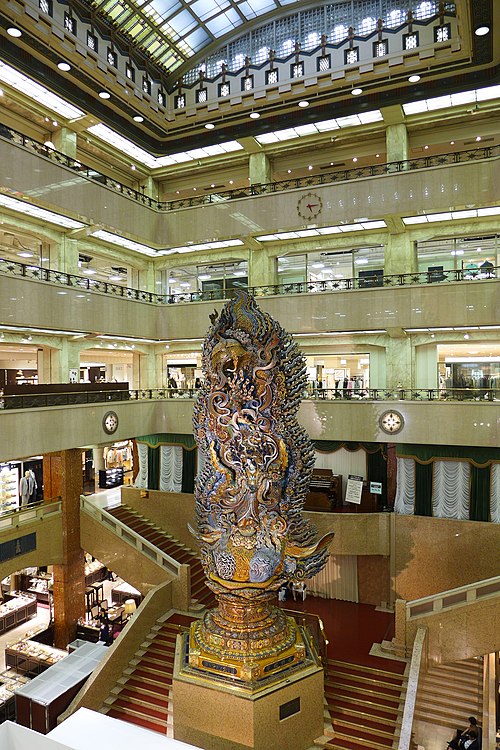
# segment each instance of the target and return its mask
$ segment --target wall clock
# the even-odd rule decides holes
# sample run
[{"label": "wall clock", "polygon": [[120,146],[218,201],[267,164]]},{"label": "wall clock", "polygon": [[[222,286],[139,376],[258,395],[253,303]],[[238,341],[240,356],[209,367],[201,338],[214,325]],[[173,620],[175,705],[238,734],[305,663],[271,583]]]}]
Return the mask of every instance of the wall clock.
[{"label": "wall clock", "polygon": [[297,212],[300,217],[305,220],[308,221],[315,219],[321,213],[323,205],[322,201],[319,195],[309,192],[300,197],[297,203]]},{"label": "wall clock", "polygon": [[402,415],[395,410],[388,410],[381,415],[379,419],[379,427],[385,432],[389,434],[395,434],[401,431],[404,426],[404,419]]},{"label": "wall clock", "polygon": [[117,414],[113,411],[109,411],[105,413],[102,421],[102,425],[104,430],[107,434],[113,434],[117,430],[119,422]]}]

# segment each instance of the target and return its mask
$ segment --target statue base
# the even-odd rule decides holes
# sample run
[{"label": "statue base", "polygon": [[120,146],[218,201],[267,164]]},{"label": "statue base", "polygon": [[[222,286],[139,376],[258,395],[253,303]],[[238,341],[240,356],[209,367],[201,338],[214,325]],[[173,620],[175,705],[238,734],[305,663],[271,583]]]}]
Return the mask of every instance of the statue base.
[{"label": "statue base", "polygon": [[302,662],[282,666],[278,673],[273,670],[257,681],[250,682],[229,672],[210,674],[191,665],[189,657],[189,634],[180,634],[177,639],[173,685],[174,717],[174,737],[207,750],[284,750],[304,750],[312,745],[315,739],[323,734],[323,716],[324,694],[323,670],[318,659],[299,629],[298,634],[305,652]]}]

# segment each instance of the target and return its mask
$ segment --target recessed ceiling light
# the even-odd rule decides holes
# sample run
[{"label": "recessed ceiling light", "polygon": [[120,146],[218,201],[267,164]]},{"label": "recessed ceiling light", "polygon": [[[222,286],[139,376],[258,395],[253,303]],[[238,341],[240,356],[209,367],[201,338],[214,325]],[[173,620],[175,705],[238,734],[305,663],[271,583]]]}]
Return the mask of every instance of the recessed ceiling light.
[{"label": "recessed ceiling light", "polygon": [[109,281],[115,282],[123,280],[122,279],[122,277],[118,275],[111,275],[113,276],[109,276]]},{"label": "recessed ceiling light", "polygon": [[380,155],[378,152],[375,156],[377,157],[375,158],[379,158],[380,156]]},{"label": "recessed ceiling light", "polygon": [[140,115],[135,115],[133,118],[134,121],[140,123],[144,121],[144,117]]},{"label": "recessed ceiling light", "polygon": [[352,88],[351,94],[354,96],[358,96],[362,94],[363,93],[363,89],[361,88],[354,88],[353,90]]},{"label": "recessed ceiling light", "polygon": [[214,123],[206,123],[204,127],[209,130],[214,129],[215,127]]},{"label": "recessed ceiling light", "polygon": [[136,170],[136,166],[135,165],[131,165],[131,170],[134,171]]},{"label": "recessed ceiling light", "polygon": [[427,145],[425,145],[424,148],[424,150],[428,150],[429,146]]},{"label": "recessed ceiling light", "polygon": [[352,161],[355,163],[359,160],[358,159],[357,157],[353,157]]},{"label": "recessed ceiling light", "polygon": [[18,38],[22,36],[22,34],[21,30],[15,27],[10,27],[7,29],[7,33],[12,37],[14,37]]},{"label": "recessed ceiling light", "polygon": [[453,139],[451,142],[450,140],[450,145],[455,145],[455,141]]},{"label": "recessed ceiling light", "polygon": [[298,102],[298,106],[302,108],[305,108],[309,106],[309,101],[305,100],[302,100]]},{"label": "recessed ceiling light", "polygon": [[215,188],[215,183],[213,183],[209,186],[212,188]]},{"label": "recessed ceiling light", "polygon": [[308,170],[312,170],[313,169],[313,165],[309,165],[308,168]]},{"label": "recessed ceiling light", "polygon": [[57,67],[62,71],[67,72],[71,70],[71,66],[69,63],[62,61],[58,63]]},{"label": "recessed ceiling light", "polygon": [[289,174],[291,174],[292,170],[290,169],[288,169],[287,172]]},{"label": "recessed ceiling light", "polygon": [[84,268],[83,273],[86,275],[94,275],[97,271],[93,269],[89,268],[85,269]]},{"label": "recessed ceiling light", "polygon": [[99,97],[103,99],[109,99],[111,95],[110,94],[109,92],[103,90],[98,93]]},{"label": "recessed ceiling light", "polygon": [[260,118],[260,113],[254,111],[250,113],[249,116],[252,119],[256,119]]},{"label": "recessed ceiling light", "polygon": [[229,180],[229,184],[231,185],[235,183],[234,182],[233,180]]},{"label": "recessed ceiling light", "polygon": [[484,26],[480,26],[475,29],[475,35],[478,36],[484,36],[488,34],[490,30],[490,27],[486,25],[482,25]]},{"label": "recessed ceiling light", "polygon": [[408,81],[411,83],[415,83],[419,81],[420,81],[421,77],[417,74],[412,74],[414,75],[409,76]]},{"label": "recessed ceiling light", "polygon": [[475,140],[477,141],[475,142],[480,142],[481,140],[481,136],[476,136]]}]

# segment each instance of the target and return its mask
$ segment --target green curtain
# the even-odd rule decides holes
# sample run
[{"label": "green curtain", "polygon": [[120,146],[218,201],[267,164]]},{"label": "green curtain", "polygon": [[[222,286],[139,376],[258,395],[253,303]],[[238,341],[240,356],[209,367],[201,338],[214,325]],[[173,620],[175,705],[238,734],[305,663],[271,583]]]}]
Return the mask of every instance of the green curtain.
[{"label": "green curtain", "polygon": [[490,502],[491,480],[491,465],[484,468],[479,468],[472,464],[471,469],[470,504],[469,507],[469,516],[471,520],[482,521],[490,521]]},{"label": "green curtain", "polygon": [[148,447],[148,489],[155,490],[159,489],[159,481],[160,459],[160,449]]},{"label": "green curtain", "polygon": [[194,480],[196,471],[197,457],[197,451],[184,448],[183,449],[182,485],[180,490],[184,493],[194,493]]},{"label": "green curtain", "polygon": [[459,460],[465,460],[474,465],[481,467],[489,466],[493,462],[500,462],[500,448],[485,447],[433,445],[401,444],[397,444],[396,449],[397,456],[403,458],[414,458],[417,463],[428,463],[434,460],[442,460],[448,458]]},{"label": "green curtain", "polygon": [[196,443],[192,434],[163,433],[159,434],[155,434],[138,437],[135,438],[136,442],[146,444],[151,448],[155,448],[164,445],[180,445],[189,450],[196,448]]},{"label": "green curtain", "polygon": [[380,443],[361,442],[349,441],[335,441],[313,440],[313,445],[316,451],[326,453],[336,452],[342,448],[350,452],[354,452],[362,448],[367,453],[374,453],[384,451],[385,445]]},{"label": "green curtain", "polygon": [[432,516],[432,485],[433,467],[432,463],[426,464],[421,464],[417,462],[415,464],[415,508],[414,515]]},{"label": "green curtain", "polygon": [[368,482],[380,482],[382,485],[382,494],[378,498],[378,508],[387,507],[387,457],[385,449],[373,453],[367,452],[367,478]]}]

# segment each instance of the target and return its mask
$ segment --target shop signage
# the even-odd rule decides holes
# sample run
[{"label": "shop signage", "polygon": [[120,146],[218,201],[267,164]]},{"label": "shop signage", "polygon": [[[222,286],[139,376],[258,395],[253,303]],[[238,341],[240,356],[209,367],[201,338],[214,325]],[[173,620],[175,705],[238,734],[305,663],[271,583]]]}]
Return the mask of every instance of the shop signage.
[{"label": "shop signage", "polygon": [[370,482],[370,493],[380,495],[382,494],[382,483],[380,482]]}]

